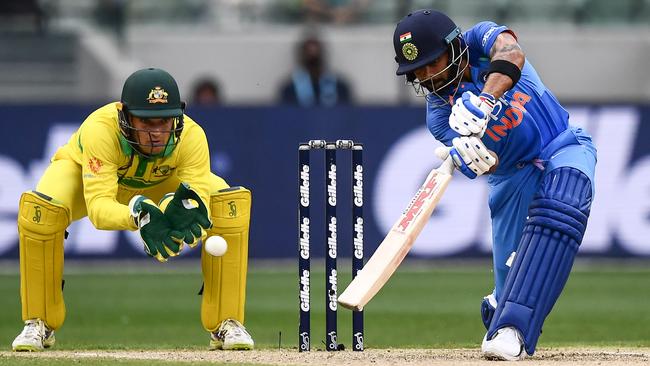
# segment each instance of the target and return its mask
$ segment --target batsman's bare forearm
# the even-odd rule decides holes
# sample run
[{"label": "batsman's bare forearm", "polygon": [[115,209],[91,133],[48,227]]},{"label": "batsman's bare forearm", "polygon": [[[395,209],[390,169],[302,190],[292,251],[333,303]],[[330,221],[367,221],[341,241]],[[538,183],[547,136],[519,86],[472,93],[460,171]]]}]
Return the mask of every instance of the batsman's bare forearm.
[{"label": "batsman's bare forearm", "polygon": [[[525,55],[514,36],[508,32],[502,32],[497,37],[490,51],[490,61],[501,60],[508,61],[516,65],[521,71],[525,61]],[[501,97],[505,92],[513,87],[512,79],[509,76],[496,72],[489,74],[482,91],[492,95],[497,99]]]}]

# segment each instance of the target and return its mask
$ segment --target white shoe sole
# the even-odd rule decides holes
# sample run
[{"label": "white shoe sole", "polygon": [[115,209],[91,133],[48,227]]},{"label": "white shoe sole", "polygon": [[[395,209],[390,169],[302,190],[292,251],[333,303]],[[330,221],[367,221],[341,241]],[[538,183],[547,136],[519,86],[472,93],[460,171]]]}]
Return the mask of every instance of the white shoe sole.
[{"label": "white shoe sole", "polygon": [[210,350],[252,350],[254,347],[254,345],[248,344],[236,344],[225,346],[220,342],[215,341],[211,341],[210,344]]},{"label": "white shoe sole", "polygon": [[52,347],[55,343],[55,339],[53,335],[51,337],[47,338],[43,341],[43,343],[42,347],[39,347],[35,345],[29,345],[25,344],[21,345],[12,345],[12,350],[15,352],[39,352]]},{"label": "white shoe sole", "polygon": [[502,353],[495,350],[487,349],[483,348],[482,350],[484,358],[490,360],[513,361],[517,361],[522,360],[526,357],[526,353],[522,348],[519,355],[513,356]]},{"label": "white shoe sole", "polygon": [[524,356],[518,356],[514,357],[506,356],[492,352],[484,352],[483,357],[488,360],[510,361],[518,361],[522,360],[526,357]]},{"label": "white shoe sole", "polygon": [[489,360],[512,361],[516,361],[523,360],[527,355],[522,346],[519,355],[515,356],[508,355],[501,352],[492,348],[490,344],[484,339],[481,346],[482,353],[484,358]]}]

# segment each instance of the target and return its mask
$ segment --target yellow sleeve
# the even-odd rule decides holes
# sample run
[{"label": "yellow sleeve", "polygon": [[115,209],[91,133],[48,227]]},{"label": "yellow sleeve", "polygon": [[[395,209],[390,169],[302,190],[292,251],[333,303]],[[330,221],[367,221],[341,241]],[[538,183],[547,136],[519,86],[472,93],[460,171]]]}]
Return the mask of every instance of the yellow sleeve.
[{"label": "yellow sleeve", "polygon": [[130,214],[128,206],[117,202],[118,180],[117,172],[122,155],[116,129],[111,129],[107,124],[93,123],[85,123],[79,133],[79,143],[82,153],[82,177],[84,188],[84,195],[89,219],[98,230],[136,230],[137,228]]},{"label": "yellow sleeve", "polygon": [[196,191],[202,199],[209,212],[210,206],[210,179],[211,179],[209,150],[206,135],[201,127],[186,117],[189,121],[186,123],[179,147],[179,158],[177,168],[177,175],[181,182],[188,183],[192,189]]}]

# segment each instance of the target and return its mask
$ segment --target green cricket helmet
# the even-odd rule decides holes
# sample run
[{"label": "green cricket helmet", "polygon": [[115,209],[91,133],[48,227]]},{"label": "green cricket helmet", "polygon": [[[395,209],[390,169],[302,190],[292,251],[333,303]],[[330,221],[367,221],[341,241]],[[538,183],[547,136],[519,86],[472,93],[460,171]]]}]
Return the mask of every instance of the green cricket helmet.
[{"label": "green cricket helmet", "polygon": [[[146,68],[135,72],[128,77],[123,86],[121,98],[121,109],[118,109],[120,131],[122,139],[121,143],[126,150],[133,149],[146,158],[161,156],[169,156],[178,143],[183,129],[183,119],[185,103],[181,101],[177,83],[169,73],[161,69],[153,68]],[[152,132],[134,128],[131,119],[132,115],[143,119],[152,118],[173,118],[172,129],[167,132],[171,133],[163,151],[155,156],[144,153],[146,147],[150,151],[155,147],[161,147],[152,143],[148,144],[142,144],[138,141],[137,132]]]}]

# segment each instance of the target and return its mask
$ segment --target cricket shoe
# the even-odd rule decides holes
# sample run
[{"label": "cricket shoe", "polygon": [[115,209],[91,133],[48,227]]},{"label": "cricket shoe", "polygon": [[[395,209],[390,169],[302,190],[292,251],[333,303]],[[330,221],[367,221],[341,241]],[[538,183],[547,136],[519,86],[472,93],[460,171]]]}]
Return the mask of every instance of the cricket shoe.
[{"label": "cricket shoe", "polygon": [[30,319],[25,322],[25,325],[22,331],[15,339],[12,344],[12,349],[17,352],[22,351],[41,351],[54,345],[55,341],[54,331],[48,328],[41,319]]},{"label": "cricket shoe", "polygon": [[217,349],[228,350],[252,350],[254,346],[254,341],[243,325],[235,319],[226,319],[221,324],[219,328],[214,332],[211,332],[210,349],[213,350]]},{"label": "cricket shoe", "polygon": [[523,360],[527,355],[524,345],[523,338],[518,330],[513,327],[506,327],[498,330],[491,340],[487,340],[487,332],[482,343],[482,351],[485,358],[495,360],[501,360],[514,361]]}]

